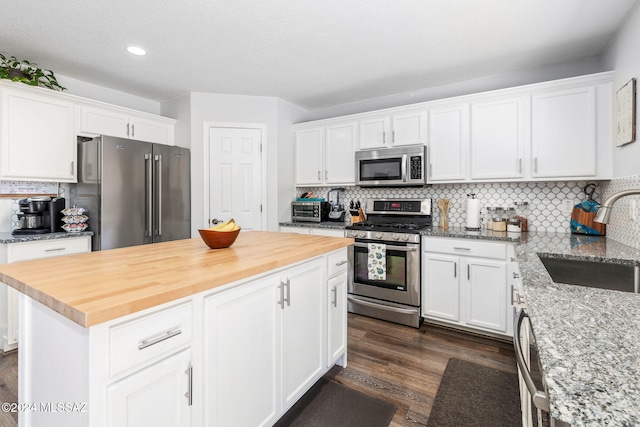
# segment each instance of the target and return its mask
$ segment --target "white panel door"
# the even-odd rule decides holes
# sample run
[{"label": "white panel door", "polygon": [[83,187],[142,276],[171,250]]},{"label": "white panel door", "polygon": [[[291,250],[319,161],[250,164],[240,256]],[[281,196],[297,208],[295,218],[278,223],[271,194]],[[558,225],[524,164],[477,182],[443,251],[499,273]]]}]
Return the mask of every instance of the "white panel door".
[{"label": "white panel door", "polygon": [[460,321],[459,298],[460,281],[459,277],[460,273],[459,258],[454,256],[425,253],[422,258],[423,264],[423,283],[422,302],[423,316],[452,321]]},{"label": "white panel door", "polygon": [[445,182],[466,180],[466,148],[468,144],[468,105],[447,108],[429,110],[429,117],[428,159],[429,169],[427,177],[429,182]]},{"label": "white panel door", "polygon": [[235,222],[245,230],[260,230],[262,226],[261,198],[262,192],[262,162],[261,143],[262,133],[260,129],[225,128],[210,128],[210,198],[209,217],[224,221],[234,218]]},{"label": "white panel door", "polygon": [[507,331],[507,308],[505,296],[507,292],[506,285],[507,280],[506,273],[506,262],[484,260],[468,258],[464,267],[465,289],[465,324],[504,333]]},{"label": "white panel door", "polygon": [[595,176],[597,172],[596,165],[597,136],[596,129],[596,102],[595,87],[590,87],[559,91],[532,96],[532,154],[533,158],[532,173],[532,178],[563,177],[584,177]]},{"label": "white panel door", "polygon": [[471,140],[470,144],[471,172],[471,179],[491,179],[524,178],[524,161],[526,101],[525,97],[482,103],[476,103],[471,106]]},{"label": "white panel door", "polygon": [[331,126],[326,127],[326,140],[324,146],[324,180],[326,184],[336,184],[355,185],[355,156],[356,132],[357,126],[355,121],[350,123]]},{"label": "white panel door", "polygon": [[324,127],[317,128],[303,130],[296,132],[295,157],[295,162],[296,172],[295,179],[296,185],[321,185],[323,181],[322,146],[324,139]]}]

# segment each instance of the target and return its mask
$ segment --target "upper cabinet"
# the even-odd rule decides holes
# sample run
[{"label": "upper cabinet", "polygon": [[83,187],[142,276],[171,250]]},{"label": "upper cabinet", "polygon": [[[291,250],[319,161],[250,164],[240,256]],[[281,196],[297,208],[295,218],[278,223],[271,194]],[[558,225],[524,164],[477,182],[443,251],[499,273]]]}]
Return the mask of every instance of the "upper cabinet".
[{"label": "upper cabinet", "polygon": [[524,161],[525,145],[528,141],[526,125],[528,113],[528,97],[520,95],[520,97],[508,98],[495,101],[472,103],[471,108],[470,157],[470,176],[472,180],[503,179],[520,179],[524,177]]},{"label": "upper cabinet", "polygon": [[533,167],[531,174],[533,178],[545,178],[561,176],[570,177],[594,177],[598,174],[597,155],[597,148],[598,140],[597,136],[596,97],[596,86],[591,86],[532,95],[532,104],[531,127]]},{"label": "upper cabinet", "polygon": [[296,131],[295,155],[296,161],[296,185],[301,186],[332,185],[355,185],[355,162],[354,158],[357,126],[355,122],[343,122],[305,129]]},{"label": "upper cabinet", "polygon": [[426,111],[418,111],[400,114],[388,115],[380,115],[369,117],[363,116],[359,121],[359,140],[358,149],[362,150],[369,149],[383,148],[396,146],[422,144],[426,142]]},{"label": "upper cabinet", "polygon": [[80,127],[79,131],[84,134],[106,135],[111,136],[145,141],[169,145],[174,145],[174,120],[165,118],[122,109],[103,108],[91,106],[80,106]]},{"label": "upper cabinet", "polygon": [[466,160],[468,140],[468,106],[467,104],[432,109],[429,114],[428,171],[426,179],[430,182],[454,182],[466,180]]},{"label": "upper cabinet", "polygon": [[17,88],[0,87],[1,102],[0,115],[0,179],[9,180],[22,180],[60,182],[76,182],[76,137],[74,124],[75,104],[61,98],[54,92],[50,93],[46,90],[24,90]]}]

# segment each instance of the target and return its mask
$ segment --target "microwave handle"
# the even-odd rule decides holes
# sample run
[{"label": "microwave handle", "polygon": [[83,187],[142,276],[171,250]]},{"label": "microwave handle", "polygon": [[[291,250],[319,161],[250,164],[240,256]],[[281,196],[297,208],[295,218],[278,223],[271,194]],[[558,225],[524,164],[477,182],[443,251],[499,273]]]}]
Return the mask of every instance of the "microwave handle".
[{"label": "microwave handle", "polygon": [[408,155],[404,154],[402,156],[402,162],[401,171],[403,183],[407,181],[407,156]]}]

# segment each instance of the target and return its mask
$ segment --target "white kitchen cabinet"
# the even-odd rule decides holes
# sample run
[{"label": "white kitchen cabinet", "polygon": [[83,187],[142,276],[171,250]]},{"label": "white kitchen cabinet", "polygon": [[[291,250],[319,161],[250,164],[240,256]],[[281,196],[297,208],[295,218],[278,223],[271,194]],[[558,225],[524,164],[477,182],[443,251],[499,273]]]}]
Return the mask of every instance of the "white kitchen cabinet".
[{"label": "white kitchen cabinet", "polygon": [[294,233],[297,234],[311,234],[311,228],[307,227],[286,226],[280,226],[279,229],[280,232]]},{"label": "white kitchen cabinet", "polygon": [[174,145],[174,126],[175,120],[157,116],[147,115],[127,109],[107,107],[102,108],[95,106],[80,106],[80,122],[79,131],[84,134],[97,135],[104,135],[139,140],[168,145]]},{"label": "white kitchen cabinet", "polygon": [[321,375],[325,366],[324,360],[325,344],[326,294],[326,275],[325,264],[320,261],[312,261],[285,271],[281,274],[280,294],[281,298],[282,316],[281,347],[284,354],[281,355],[283,410],[287,409],[295,403]]},{"label": "white kitchen cabinet", "polygon": [[[222,294],[205,298],[205,329],[211,331],[204,337],[204,379],[205,425],[270,426],[309,389],[326,370],[325,355],[327,351],[326,334],[326,267],[324,259],[307,262]],[[246,410],[246,401],[253,402],[251,411]]]},{"label": "white kitchen cabinet", "polygon": [[474,180],[505,179],[522,179],[525,175],[525,146],[528,142],[526,124],[528,120],[528,96],[517,97],[471,104],[470,161],[470,178]]},{"label": "white kitchen cabinet", "polygon": [[354,156],[355,150],[356,126],[355,122],[329,124],[325,126],[296,131],[296,185],[353,185],[355,181],[355,165]]},{"label": "white kitchen cabinet", "polygon": [[107,390],[108,426],[112,427],[139,426],[169,427],[186,426],[191,424],[190,386],[192,382],[191,357],[190,350],[186,349],[108,386]]},{"label": "white kitchen cabinet", "polygon": [[503,335],[510,335],[511,329],[509,323],[512,319],[511,295],[507,287],[507,263],[508,243],[501,243],[437,237],[423,237],[423,269],[422,314],[426,319],[463,328]]},{"label": "white kitchen cabinet", "polygon": [[[50,257],[89,252],[91,251],[91,236],[79,236],[78,237],[35,241],[0,244],[0,263],[10,263]],[[18,347],[18,291],[0,283],[0,298],[2,309],[2,317],[0,321],[2,338],[2,351],[9,351]]]},{"label": "white kitchen cabinet", "polygon": [[460,261],[458,257],[425,252],[422,257],[423,271],[423,296],[422,307],[423,311],[422,315],[425,317],[442,319],[456,322],[460,321],[460,309],[459,305],[460,297],[460,290],[459,267]]},{"label": "white kitchen cabinet", "polygon": [[531,149],[533,158],[532,178],[547,178],[596,177],[597,171],[596,86],[589,86],[532,95],[531,133],[532,143]]},{"label": "white kitchen cabinet", "polygon": [[327,312],[327,368],[331,368],[337,361],[341,366],[346,367],[347,335],[347,249],[334,252],[327,257],[329,278],[327,284],[328,299]]},{"label": "white kitchen cabinet", "polygon": [[469,120],[469,105],[461,105],[429,109],[428,167],[427,181],[431,183],[464,181],[467,176],[467,149],[469,138],[468,126]]},{"label": "white kitchen cabinet", "polygon": [[61,182],[76,182],[76,130],[74,125],[75,107],[73,103],[57,96],[57,93],[43,89],[37,90],[26,90],[10,87],[0,87],[1,102],[0,113],[0,178],[4,180],[23,180]]},{"label": "white kitchen cabinet", "polygon": [[425,144],[426,138],[426,113],[423,111],[416,111],[361,119],[359,122],[360,131],[358,148],[362,150],[406,145]]},{"label": "white kitchen cabinet", "polygon": [[[271,426],[279,418],[281,401],[279,394],[279,370],[281,307],[276,303],[279,299],[279,275],[271,275],[253,283],[220,295],[213,295],[204,299],[204,329],[211,332],[204,335],[204,381],[206,398],[204,402],[204,425],[219,426]],[[247,410],[246,403],[251,401],[251,410]]]},{"label": "white kitchen cabinet", "polygon": [[320,228],[315,228],[311,226],[296,227],[298,226],[280,226],[279,229],[280,232],[286,232],[300,234],[308,234],[321,236],[340,237],[344,237],[344,229]]}]

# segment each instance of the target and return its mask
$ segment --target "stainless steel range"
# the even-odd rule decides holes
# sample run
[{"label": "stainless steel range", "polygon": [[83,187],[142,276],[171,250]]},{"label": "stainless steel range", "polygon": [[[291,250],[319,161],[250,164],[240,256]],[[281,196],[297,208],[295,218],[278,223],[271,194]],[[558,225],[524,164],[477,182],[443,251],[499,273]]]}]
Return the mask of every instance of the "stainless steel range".
[{"label": "stainless steel range", "polygon": [[365,204],[366,221],[346,226],[345,237],[355,238],[355,244],[349,247],[348,311],[415,327],[420,326],[421,241],[420,230],[431,225],[432,199],[368,199]]}]

